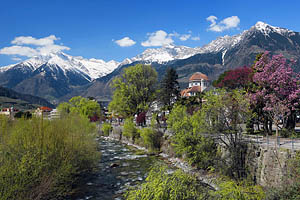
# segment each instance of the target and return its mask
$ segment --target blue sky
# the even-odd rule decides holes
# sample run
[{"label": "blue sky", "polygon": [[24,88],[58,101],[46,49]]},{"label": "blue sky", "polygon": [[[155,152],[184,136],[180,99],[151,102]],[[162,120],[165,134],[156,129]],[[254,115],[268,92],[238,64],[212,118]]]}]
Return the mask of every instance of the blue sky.
[{"label": "blue sky", "polygon": [[73,56],[82,56],[86,58],[95,58],[107,61],[112,60],[121,61],[127,57],[133,57],[148,48],[157,48],[164,44],[186,45],[190,47],[201,46],[206,44],[220,36],[236,34],[251,27],[259,20],[275,26],[283,27],[300,32],[300,1],[296,0],[275,1],[267,0],[253,0],[249,1],[239,0],[149,0],[145,1],[141,0],[26,0],[0,0],[0,66],[15,63],[20,59],[24,59],[42,53],[61,50]]}]

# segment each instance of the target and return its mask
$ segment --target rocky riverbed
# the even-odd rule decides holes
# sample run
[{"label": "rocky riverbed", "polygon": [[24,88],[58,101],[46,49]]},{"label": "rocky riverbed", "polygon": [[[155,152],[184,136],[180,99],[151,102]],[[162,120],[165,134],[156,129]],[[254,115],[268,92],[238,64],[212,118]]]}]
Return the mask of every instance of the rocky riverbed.
[{"label": "rocky riverbed", "polygon": [[76,194],[71,197],[71,199],[82,200],[86,199],[97,200],[119,200],[124,199],[123,195],[129,187],[138,185],[145,180],[151,167],[157,163],[161,163],[163,162],[156,156],[147,155],[146,153],[135,148],[130,147],[117,141],[102,137],[98,139],[100,147],[101,155],[101,159],[95,173],[84,178],[83,183],[79,185]]}]

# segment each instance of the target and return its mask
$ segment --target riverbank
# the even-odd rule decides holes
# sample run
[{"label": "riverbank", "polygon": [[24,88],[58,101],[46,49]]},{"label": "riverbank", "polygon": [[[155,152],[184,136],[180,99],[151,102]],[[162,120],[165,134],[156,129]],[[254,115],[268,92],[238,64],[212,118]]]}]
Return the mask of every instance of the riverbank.
[{"label": "riverbank", "polygon": [[128,189],[142,184],[147,176],[152,167],[158,164],[163,164],[164,162],[155,155],[150,155],[142,148],[136,146],[128,145],[117,140],[106,137],[99,137],[97,140],[100,149],[101,157],[94,172],[83,179],[80,185],[77,185],[76,194],[74,194],[68,199],[73,200],[81,200],[85,199],[94,200],[122,200],[124,199],[123,195]]},{"label": "riverbank", "polygon": [[[245,144],[244,160],[244,164],[248,171],[249,175],[249,180],[251,180],[256,184],[260,185],[266,188],[277,188],[284,184],[284,180],[285,180],[288,173],[288,166],[289,160],[295,156],[297,152],[297,149],[292,149],[280,147],[281,148],[276,148],[270,145],[266,145],[263,143],[253,142],[250,140]],[[169,163],[176,167],[181,169],[186,172],[191,174],[216,189],[216,181],[219,176],[215,173],[209,173],[203,170],[199,170],[191,166],[181,158],[177,158],[170,143],[170,140],[168,139],[171,135],[168,130],[158,130],[164,133],[162,137],[163,138],[159,156],[161,156],[166,163]],[[133,146],[140,149],[147,149],[144,147],[138,145],[139,141],[134,142],[126,137],[122,136],[122,126],[114,126],[112,131],[110,132],[109,137],[110,138],[117,140],[125,144]],[[220,143],[219,147],[222,153],[226,155],[227,153]]]},{"label": "riverbank", "polygon": [[[205,184],[209,187],[214,190],[218,189],[216,182],[217,178],[218,178],[217,174],[213,173],[208,173],[207,171],[203,170],[199,170],[196,168],[191,166],[185,161],[181,158],[175,157],[175,154],[167,140],[166,139],[163,143],[161,148],[161,152],[160,152],[156,154],[159,158],[160,159],[167,164],[179,169],[183,170],[184,172],[189,174],[195,177],[200,181]],[[120,134],[122,132],[121,127],[114,127],[114,131],[113,131],[107,136],[106,137],[102,136],[103,138],[118,141],[124,144],[146,152],[149,153],[150,151],[146,148],[137,144],[135,144],[130,140],[125,137],[121,137]]]}]

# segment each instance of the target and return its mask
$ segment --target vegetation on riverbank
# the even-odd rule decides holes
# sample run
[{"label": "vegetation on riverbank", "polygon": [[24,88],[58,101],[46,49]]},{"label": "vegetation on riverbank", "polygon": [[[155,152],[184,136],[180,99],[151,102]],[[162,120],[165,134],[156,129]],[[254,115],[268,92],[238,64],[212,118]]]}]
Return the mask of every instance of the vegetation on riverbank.
[{"label": "vegetation on riverbank", "polygon": [[162,167],[156,166],[150,172],[145,182],[141,186],[127,192],[126,196],[127,200],[137,200],[135,199],[144,200],[212,200],[216,199],[223,200],[261,200],[265,198],[265,194],[261,186],[248,185],[242,182],[236,182],[229,180],[222,180],[218,185],[218,190],[209,187],[205,184],[197,180],[194,176],[187,174],[180,169],[173,172],[169,171],[166,167]]},{"label": "vegetation on riverbank", "polygon": [[[149,95],[152,100],[139,98],[126,99],[137,94],[142,95],[137,89],[141,85],[139,81],[132,81],[129,75],[144,68],[149,70],[149,66],[140,65],[131,67],[130,72],[125,70],[121,79],[117,79],[119,87],[113,86],[116,88],[112,102],[123,102],[122,106],[111,103],[110,111],[118,116],[126,117],[124,126],[123,135],[134,143],[140,144],[148,148],[153,148],[155,144],[161,144],[163,140],[170,144],[175,152],[176,156],[180,157],[196,168],[204,170],[213,170],[221,177],[226,176],[226,180],[219,183],[219,191],[209,196],[219,199],[265,199],[265,194],[254,177],[254,171],[250,171],[248,164],[252,162],[257,156],[252,152],[248,152],[248,143],[244,138],[245,131],[249,133],[254,133],[254,125],[258,131],[263,123],[263,130],[266,135],[272,133],[272,125],[275,125],[277,137],[279,133],[279,125],[280,119],[284,122],[283,126],[287,131],[284,136],[290,136],[295,128],[296,116],[300,109],[300,87],[299,80],[300,74],[294,73],[291,68],[291,64],[281,55],[271,56],[267,52],[259,55],[252,67],[228,72],[222,75],[217,88],[199,93],[191,98],[184,99],[179,97],[175,87],[168,90],[166,82],[174,83],[174,79],[164,79],[156,93],[152,86]],[[163,117],[167,119],[168,129],[173,133],[166,135],[155,135],[159,129],[152,125],[148,128],[136,128],[132,117],[139,114],[153,111],[155,106],[151,107],[154,103],[157,107],[162,104],[160,111]],[[139,189],[129,195],[129,199],[144,197],[149,199],[172,198],[173,191],[166,186],[160,191],[154,189],[160,186],[154,184],[161,182],[159,173],[153,173],[146,183]],[[299,188],[298,181],[290,177],[286,181],[296,185],[291,191],[285,187],[281,190],[277,188],[273,195],[267,194],[266,199],[297,198],[299,194]],[[166,89],[170,92],[162,99],[158,95],[155,100],[151,97]],[[153,194],[161,192],[163,196],[149,196],[148,192],[153,184]],[[135,109],[128,109],[126,101],[130,102]],[[281,197],[280,191],[287,190],[287,195]],[[157,145],[156,150],[159,153],[161,145]],[[149,79],[154,83],[155,75]],[[189,199],[203,198],[201,195]],[[142,82],[147,84],[147,76]],[[170,114],[165,116],[166,109]],[[157,116],[157,127],[160,123]],[[288,173],[281,170],[282,175]],[[180,196],[173,199],[183,198]],[[300,169],[295,167],[294,171]]]},{"label": "vegetation on riverbank", "polygon": [[60,199],[72,191],[72,185],[77,182],[77,177],[82,173],[92,170],[99,158],[99,154],[97,151],[97,144],[95,140],[95,125],[90,123],[88,119],[77,115],[66,115],[63,119],[50,120],[44,120],[40,118],[33,118],[30,120],[20,119],[12,121],[3,116],[0,116],[0,193],[0,199]]}]

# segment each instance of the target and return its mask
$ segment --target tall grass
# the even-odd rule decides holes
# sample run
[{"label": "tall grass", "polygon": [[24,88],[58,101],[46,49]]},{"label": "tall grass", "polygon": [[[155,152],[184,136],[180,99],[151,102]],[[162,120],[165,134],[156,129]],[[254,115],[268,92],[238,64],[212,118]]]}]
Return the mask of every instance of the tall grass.
[{"label": "tall grass", "polygon": [[97,151],[97,144],[95,140],[95,126],[86,119],[76,116],[68,116],[63,119],[59,119],[51,121],[38,118],[34,118],[30,120],[21,119],[12,122],[3,116],[0,116],[0,199],[59,199],[71,192],[74,183],[79,174],[92,169],[95,165],[99,155]]}]

